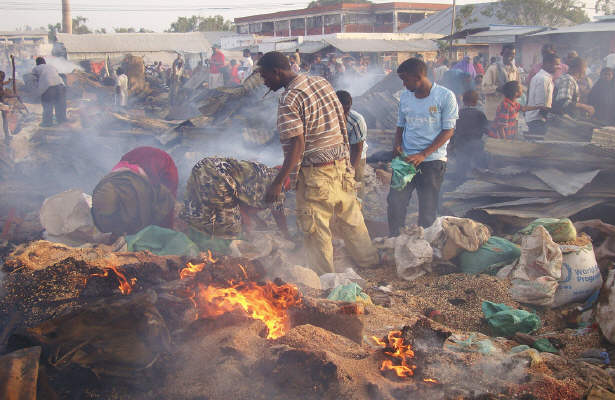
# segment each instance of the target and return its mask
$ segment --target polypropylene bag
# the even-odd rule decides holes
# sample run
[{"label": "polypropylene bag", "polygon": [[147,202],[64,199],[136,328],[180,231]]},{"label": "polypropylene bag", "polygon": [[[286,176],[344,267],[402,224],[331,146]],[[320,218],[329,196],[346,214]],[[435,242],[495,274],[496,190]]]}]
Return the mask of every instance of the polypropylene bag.
[{"label": "polypropylene bag", "polygon": [[417,232],[402,233],[395,238],[394,255],[397,273],[400,278],[410,281],[415,279],[431,271],[431,264],[433,256],[433,250],[430,245],[423,237],[423,229],[419,227]]},{"label": "polypropylene bag", "polygon": [[392,173],[391,184],[391,188],[397,190],[401,190],[405,188],[407,184],[411,182],[417,172],[414,164],[405,162],[400,156],[394,158],[391,162]]},{"label": "polypropylene bag", "polygon": [[521,247],[521,255],[518,261],[512,269],[510,276],[512,280],[511,292],[512,298],[519,302],[536,305],[547,306],[552,304],[562,272],[562,253],[558,244],[554,242],[544,226],[537,225],[531,234],[523,237]]},{"label": "polypropylene bag", "polygon": [[429,228],[425,229],[424,234],[425,239],[429,242],[434,251],[434,258],[438,258],[447,261],[455,257],[463,251],[477,251],[481,246],[487,242],[490,237],[490,233],[488,227],[480,223],[467,218],[461,218],[450,216],[443,216],[438,218]]},{"label": "polypropylene bag", "polygon": [[571,245],[559,245],[563,255],[561,278],[559,281],[559,286],[554,296],[553,307],[557,307],[574,302],[582,302],[602,286],[603,281],[600,269],[597,263],[592,244],[589,243],[583,246]]},{"label": "polypropylene bag", "polygon": [[498,268],[511,263],[520,257],[521,253],[520,248],[513,243],[501,237],[491,236],[488,241],[484,244],[475,252],[463,251],[459,257],[460,266],[462,271],[469,274],[492,273],[496,272]]},{"label": "polypropylene bag", "polygon": [[371,298],[367,294],[363,292],[361,287],[355,283],[350,283],[352,284],[338,286],[331,292],[327,298],[330,300],[338,301],[351,302],[359,302],[368,304],[372,304]]},{"label": "polypropylene bag", "polygon": [[45,230],[44,236],[47,240],[73,246],[78,246],[87,243],[94,243],[103,241],[108,236],[99,231],[94,224],[91,213],[92,201],[92,197],[77,189],[73,189],[51,196],[44,201],[40,211],[40,220],[41,224]]},{"label": "polypropylene bag", "polygon": [[183,233],[153,225],[150,225],[133,235],[126,235],[127,251],[142,251],[146,250],[158,255],[183,255],[195,257],[199,255],[199,248]]},{"label": "polypropylene bag", "polygon": [[482,301],[482,310],[488,323],[495,335],[507,337],[512,337],[516,332],[520,332],[530,334],[538,330],[541,325],[541,320],[537,315],[524,310],[516,309],[502,304],[494,303],[487,301]]},{"label": "polypropylene bag", "polygon": [[554,218],[539,218],[530,223],[527,227],[519,231],[515,237],[515,241],[519,243],[524,235],[528,235],[532,233],[537,226],[542,226],[546,228],[554,242],[566,242],[576,240],[577,232],[575,227],[569,218],[556,219]]}]

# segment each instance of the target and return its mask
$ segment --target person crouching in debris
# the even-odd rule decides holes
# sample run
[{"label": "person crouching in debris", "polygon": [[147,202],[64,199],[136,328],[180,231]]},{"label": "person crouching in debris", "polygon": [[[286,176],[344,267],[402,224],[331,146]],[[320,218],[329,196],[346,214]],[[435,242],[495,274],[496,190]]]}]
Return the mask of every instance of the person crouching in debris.
[{"label": "person crouching in debris", "polygon": [[341,90],[336,92],[336,94],[342,105],[346,122],[347,133],[350,146],[350,162],[355,172],[355,179],[360,186],[358,192],[359,198],[363,198],[364,189],[362,183],[366,164],[367,150],[367,125],[363,116],[354,110],[351,110],[352,104],[352,98],[349,92]]},{"label": "person crouching in debris", "polygon": [[345,118],[342,106],[329,82],[321,76],[310,76],[294,73],[286,56],[279,52],[269,52],[258,61],[258,68],[266,86],[273,91],[285,88],[279,99],[277,127],[284,154],[284,162],[278,174],[268,188],[266,200],[272,202],[278,200],[283,184],[291,175],[296,176],[296,204],[297,224],[304,237],[308,265],[319,274],[334,272],[332,236],[330,222],[334,214],[349,254],[360,267],[371,267],[379,262],[378,254],[370,239],[356,194],[354,172],[350,163]]},{"label": "person crouching in debris", "polygon": [[397,72],[407,90],[403,92],[400,98],[398,118],[393,152],[395,156],[401,156],[406,163],[411,164],[418,170],[412,180],[401,187],[392,186],[387,197],[389,230],[392,237],[400,234],[400,230],[405,224],[407,209],[412,193],[416,188],[418,195],[418,224],[423,227],[429,227],[435,221],[438,209],[440,188],[445,174],[448,142],[454,133],[458,112],[458,107],[455,95],[452,91],[428,80],[425,62],[412,58],[405,61],[398,67]]},{"label": "person crouching in debris", "polygon": [[56,69],[52,66],[47,64],[43,57],[36,57],[36,65],[31,72],[37,78],[39,92],[41,96],[41,101],[43,109],[43,118],[41,126],[53,126],[54,109],[56,121],[59,124],[67,121],[66,114],[66,88],[63,80]]},{"label": "person crouching in debris", "polygon": [[173,160],[166,152],[152,147],[139,147],[125,154],[111,172],[102,179],[94,189],[92,197],[92,217],[97,228],[104,233],[112,233],[116,236],[133,234],[150,225],[155,225],[166,228],[173,228],[175,201],[178,182],[177,169]]},{"label": "person crouching in debris", "polygon": [[[273,181],[277,174],[277,169],[268,167],[262,163],[218,157],[209,157],[201,160],[193,167],[192,172],[188,180],[184,200],[184,206],[180,214],[180,218],[195,229],[205,232],[214,237],[229,238],[238,237],[243,231],[249,233],[253,227],[253,220],[261,226],[266,224],[256,215],[260,211],[269,207],[278,227],[284,236],[289,237],[284,209],[284,202],[282,197],[271,203],[267,203],[265,199],[266,190]],[[288,182],[284,189],[290,189]]]}]

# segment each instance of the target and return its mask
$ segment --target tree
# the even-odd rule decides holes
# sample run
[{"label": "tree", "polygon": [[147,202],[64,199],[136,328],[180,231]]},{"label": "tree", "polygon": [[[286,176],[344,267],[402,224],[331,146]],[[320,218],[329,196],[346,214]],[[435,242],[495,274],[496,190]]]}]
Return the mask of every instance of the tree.
[{"label": "tree", "polygon": [[323,6],[332,5],[344,3],[371,3],[371,1],[367,0],[314,0],[309,3],[308,8],[320,7]]},{"label": "tree", "polygon": [[135,28],[129,27],[131,28],[126,28],[120,27],[118,28],[114,28],[115,33],[134,33],[136,32]]},{"label": "tree", "polygon": [[207,31],[231,31],[235,28],[231,21],[226,20],[220,15],[204,17],[194,15],[190,17],[180,17],[174,22],[170,26],[169,32],[184,32]]},{"label": "tree", "polygon": [[85,22],[87,22],[87,18],[80,16],[76,16],[76,17],[72,19],[72,33],[75,34],[88,34],[93,32],[85,25]]},{"label": "tree", "polygon": [[495,16],[502,21],[509,24],[520,25],[541,25],[554,27],[572,23],[577,24],[590,21],[584,10],[583,5],[576,0],[501,0],[482,11],[483,15],[490,16]]},{"label": "tree", "polygon": [[605,15],[610,15],[614,13],[615,11],[615,1],[613,0],[596,0],[595,5],[595,10],[597,13],[601,13]]},{"label": "tree", "polygon": [[107,32],[105,28],[99,28],[101,29],[97,29],[96,28],[95,33],[100,34],[106,34]]},{"label": "tree", "polygon": [[62,29],[61,22],[60,24],[59,22],[54,25],[50,24],[48,24],[48,40],[51,42],[56,42],[57,40],[57,33],[61,31]]}]

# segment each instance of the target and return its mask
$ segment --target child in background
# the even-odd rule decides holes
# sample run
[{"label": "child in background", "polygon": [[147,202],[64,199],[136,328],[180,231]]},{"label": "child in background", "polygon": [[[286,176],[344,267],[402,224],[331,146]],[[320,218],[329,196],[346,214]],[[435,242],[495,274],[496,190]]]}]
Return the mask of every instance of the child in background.
[{"label": "child in background", "polygon": [[482,137],[487,133],[489,123],[484,113],[479,107],[479,93],[475,90],[468,90],[463,95],[463,101],[464,107],[460,110],[455,132],[448,146],[449,157],[454,164],[453,172],[451,176],[454,186],[458,186],[465,181],[468,174],[475,168],[480,168],[484,166],[485,162]]},{"label": "child in background", "polygon": [[505,97],[496,110],[496,115],[488,134],[490,137],[506,139],[515,139],[522,140],[518,130],[518,115],[520,111],[522,112],[538,110],[545,110],[545,106],[523,106],[517,101],[522,95],[522,91],[521,84],[517,81],[509,81],[503,86],[501,90]]}]

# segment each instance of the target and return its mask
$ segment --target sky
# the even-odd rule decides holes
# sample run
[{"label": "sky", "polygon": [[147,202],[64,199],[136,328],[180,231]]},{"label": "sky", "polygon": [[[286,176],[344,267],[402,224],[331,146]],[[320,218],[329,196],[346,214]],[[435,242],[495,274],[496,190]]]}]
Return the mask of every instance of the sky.
[{"label": "sky", "polygon": [[[114,27],[125,27],[144,28],[156,31],[163,31],[169,28],[170,24],[181,16],[199,15],[203,16],[214,15],[222,15],[227,19],[257,14],[296,9],[305,8],[310,1],[292,0],[177,0],[166,1],[144,0],[71,0],[72,16],[85,16],[88,20],[85,24],[91,29],[105,28],[109,32],[113,32]],[[0,30],[12,30],[29,26],[33,28],[45,27],[49,24],[54,24],[61,21],[61,0],[0,0],[0,7]],[[482,2],[486,0],[459,0],[457,4],[468,4]],[[432,3],[445,3],[452,4],[452,0],[433,0]],[[591,11],[592,0],[584,0],[588,5],[587,11]],[[375,4],[393,1],[391,0],[375,0]],[[425,2],[419,0],[414,2]]]}]

